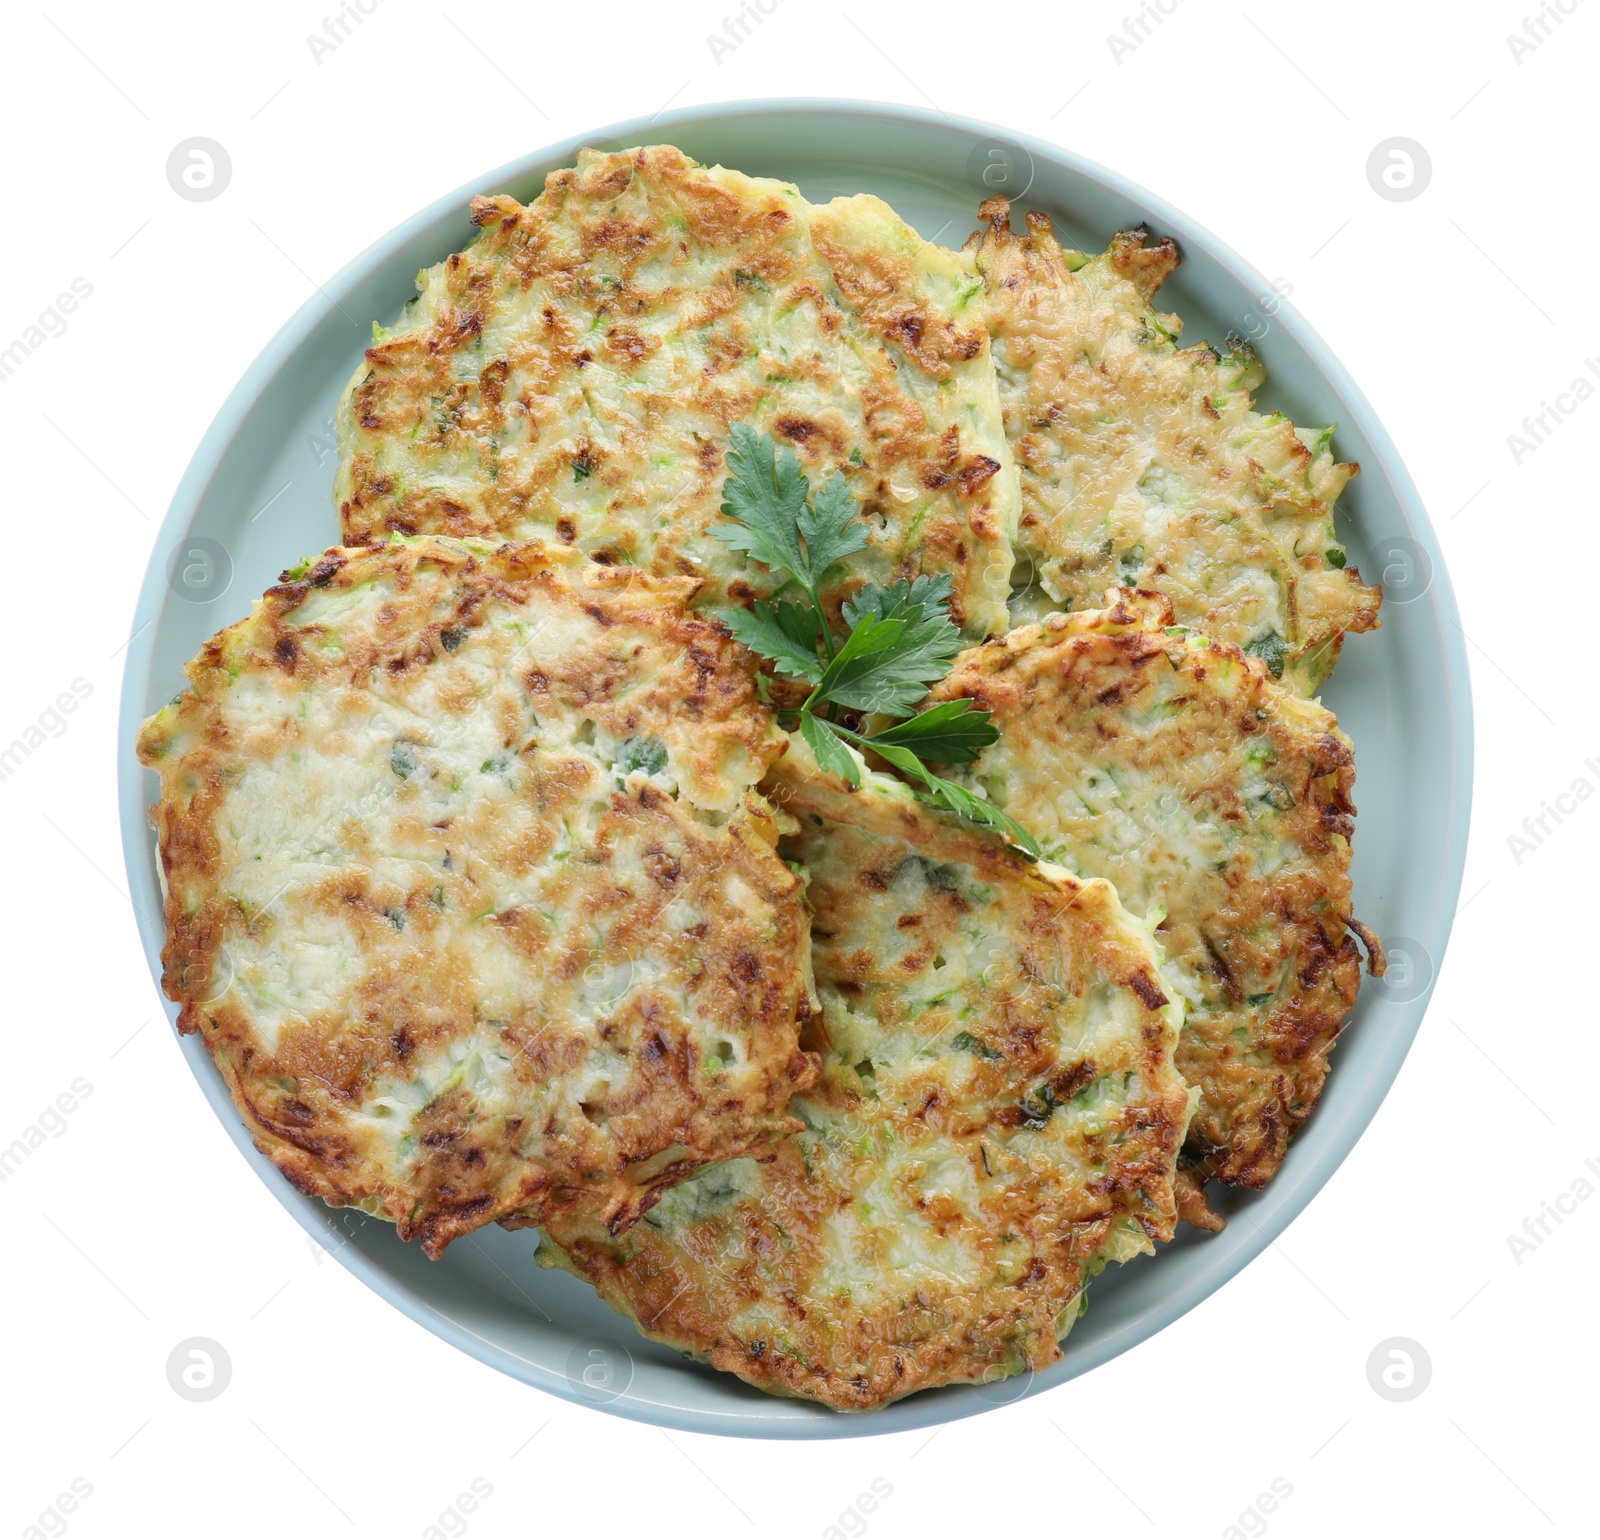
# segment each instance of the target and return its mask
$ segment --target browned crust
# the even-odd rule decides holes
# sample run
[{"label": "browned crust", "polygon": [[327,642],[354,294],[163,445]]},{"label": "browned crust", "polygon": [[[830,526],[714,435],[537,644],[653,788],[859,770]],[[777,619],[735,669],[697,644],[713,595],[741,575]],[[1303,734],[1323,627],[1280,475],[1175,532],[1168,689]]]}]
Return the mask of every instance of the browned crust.
[{"label": "browned crust", "polygon": [[1211,1209],[1205,1190],[1204,1181],[1198,1173],[1181,1162],[1175,1175],[1174,1190],[1179,1219],[1197,1228],[1213,1233],[1219,1233],[1225,1228],[1226,1220]]},{"label": "browned crust", "polygon": [[1352,916],[1349,922],[1351,928],[1360,939],[1367,952],[1367,970],[1370,976],[1383,977],[1387,971],[1386,953],[1381,940],[1375,932]]}]

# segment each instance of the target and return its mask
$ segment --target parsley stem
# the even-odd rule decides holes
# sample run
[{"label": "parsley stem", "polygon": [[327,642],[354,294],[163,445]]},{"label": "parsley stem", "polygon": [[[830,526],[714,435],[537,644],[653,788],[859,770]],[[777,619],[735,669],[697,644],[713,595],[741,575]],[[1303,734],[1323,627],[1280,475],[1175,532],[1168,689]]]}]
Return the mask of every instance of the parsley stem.
[{"label": "parsley stem", "polygon": [[819,620],[827,662],[831,664],[838,650],[833,634],[833,629],[827,618],[826,611],[823,606],[816,586],[807,586],[806,591],[811,599],[815,613]]}]

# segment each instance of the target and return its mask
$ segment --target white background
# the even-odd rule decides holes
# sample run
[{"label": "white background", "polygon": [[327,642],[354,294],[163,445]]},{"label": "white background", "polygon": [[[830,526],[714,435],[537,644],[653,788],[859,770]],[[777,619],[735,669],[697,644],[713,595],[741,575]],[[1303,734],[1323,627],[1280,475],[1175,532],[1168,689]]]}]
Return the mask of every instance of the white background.
[{"label": "white background", "polygon": [[[1596,241],[1594,71],[1600,6],[1579,0],[1552,39],[1513,55],[1529,0],[1455,6],[1179,3],[1135,48],[1110,49],[1133,2],[899,7],[781,0],[761,29],[719,58],[720,6],[380,2],[356,32],[319,60],[306,43],[327,13],[312,5],[55,5],[8,19],[0,346],[23,332],[78,277],[94,292],[0,387],[6,436],[7,606],[0,742],[22,733],[78,678],[93,694],[0,788],[10,852],[9,1070],[0,1082],[0,1146],[21,1135],[80,1076],[93,1089],[0,1188],[4,1243],[3,1534],[22,1535],[75,1479],[91,1493],[42,1532],[113,1536],[421,1536],[475,1479],[492,1491],[456,1529],[487,1538],[613,1525],[652,1536],[822,1536],[875,1480],[891,1494],[850,1527],[879,1537],[1011,1532],[1230,1535],[1591,1533],[1600,1201],[1587,1200],[1519,1257],[1507,1238],[1600,1160],[1591,911],[1600,799],[1586,800],[1518,861],[1507,839],[1579,777],[1600,788],[1592,623],[1597,402],[1581,402],[1519,466],[1506,440],[1600,355],[1590,294]],[[788,1447],[664,1433],[541,1395],[442,1345],[324,1257],[243,1163],[183,1065],[148,975],[125,898],[113,794],[120,647],[158,523],[194,446],[240,372],[318,283],[419,207],[518,153],[669,104],[800,93],[890,99],[988,120],[1062,144],[1169,198],[1275,279],[1350,368],[1394,436],[1432,514],[1464,614],[1478,715],[1476,814],[1459,921],[1421,1036],[1370,1132],[1282,1242],[1191,1315],[1114,1363],[1046,1395],[932,1432]],[[194,134],[227,146],[233,181],[214,202],[184,202],[166,183],[168,151]],[[167,1354],[192,1335],[224,1343],[234,1367],[221,1397],[194,1405],[168,1388]],[[1367,184],[1368,152],[1393,134],[1423,143],[1434,167],[1423,196],[1391,203]],[[1393,1335],[1422,1343],[1433,1365],[1427,1390],[1399,1405],[1368,1386],[1368,1353]],[[1276,1478],[1292,1495],[1240,1521]]]}]

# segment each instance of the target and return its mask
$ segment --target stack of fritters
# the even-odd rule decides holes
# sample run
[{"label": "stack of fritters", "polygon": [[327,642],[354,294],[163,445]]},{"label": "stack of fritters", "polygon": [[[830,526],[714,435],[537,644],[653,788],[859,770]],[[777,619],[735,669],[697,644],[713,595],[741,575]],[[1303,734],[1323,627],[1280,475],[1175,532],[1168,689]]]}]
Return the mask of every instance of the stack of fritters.
[{"label": "stack of fritters", "polygon": [[771,1390],[808,1396],[844,1410],[871,1407],[929,1385],[991,1379],[1052,1362],[1090,1274],[1172,1237],[1173,1165],[1189,1115],[1189,1094],[1173,1063],[1181,1016],[1160,981],[1159,953],[1107,884],[1036,865],[926,810],[900,782],[865,771],[859,791],[820,772],[798,739],[773,773],[772,794],[800,825],[782,848],[808,871],[820,1019],[804,1040],[822,1056],[821,1081],[790,1104],[806,1126],[767,1158],[727,1162],[674,1189],[638,1225],[615,1237],[594,1219],[548,1223],[557,1262],[591,1281],[648,1334]]},{"label": "stack of fritters", "polygon": [[[155,810],[169,927],[164,986],[211,1050],[256,1141],[300,1190],[391,1219],[432,1254],[487,1222],[543,1227],[540,1260],[578,1273],[650,1335],[768,1389],[855,1411],[934,1385],[987,1380],[1054,1361],[1094,1273],[1170,1238],[1178,1216],[1215,1229],[1205,1181],[1263,1186],[1314,1105],[1359,981],[1350,905],[1352,748],[1311,694],[1332,669],[1344,632],[1375,626],[1379,596],[1346,562],[1330,510],[1348,475],[1319,434],[1252,411],[1253,356],[1176,347],[1177,321],[1149,304],[1177,249],[1123,233],[1100,258],[1062,250],[1039,214],[1018,238],[999,199],[964,254],[931,245],[871,196],[809,206],[796,191],[655,148],[581,156],[532,204],[475,199],[476,243],[419,277],[419,296],[367,352],[339,407],[341,545],[297,568],[188,667],[189,688],[142,729],[138,750],[162,782]],[[823,770],[774,718],[787,690],[714,614],[773,596],[779,579],[717,531],[734,425],[771,435],[815,478],[841,476],[869,537],[823,584],[828,615],[865,584],[948,574],[951,616],[972,644],[930,696],[986,710],[1000,738],[947,774],[1038,838],[1037,863],[850,751],[856,784]]]}]

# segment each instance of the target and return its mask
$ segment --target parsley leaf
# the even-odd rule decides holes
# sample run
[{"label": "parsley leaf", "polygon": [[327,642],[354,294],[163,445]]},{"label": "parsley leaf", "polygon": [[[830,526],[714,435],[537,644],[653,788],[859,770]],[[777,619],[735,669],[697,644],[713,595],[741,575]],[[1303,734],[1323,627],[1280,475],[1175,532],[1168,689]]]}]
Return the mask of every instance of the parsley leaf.
[{"label": "parsley leaf", "polygon": [[859,700],[842,702],[856,709],[895,715],[907,714],[926,692],[926,686],[945,676],[964,642],[948,614],[952,580],[948,573],[897,581],[886,590],[868,582],[841,610],[847,623],[856,627],[873,620],[901,620],[905,626],[891,655],[885,656],[870,683],[858,689]]},{"label": "parsley leaf", "polygon": [[866,615],[905,618],[915,611],[918,617],[948,609],[954,579],[948,574],[918,577],[909,584],[902,578],[885,590],[875,583],[868,583],[843,604],[843,617],[852,626]]},{"label": "parsley leaf", "polygon": [[[815,688],[810,704],[830,702],[855,710],[876,710],[899,655],[901,639],[907,627],[902,619],[880,620],[868,617],[857,624],[829,664]],[[916,690],[913,701],[926,693],[925,686]]]},{"label": "parsley leaf", "polygon": [[799,575],[807,563],[799,544],[798,518],[808,492],[807,480],[793,451],[777,452],[774,442],[741,424],[733,427],[727,461],[731,473],[723,486],[722,513],[736,523],[715,531],[720,539],[776,571]]},{"label": "parsley leaf", "polygon": [[1002,835],[1022,852],[1034,860],[1041,859],[1042,852],[1038,842],[1030,832],[990,801],[977,797],[962,786],[923,771],[922,778],[927,785],[929,794],[921,798],[932,805],[944,808]]},{"label": "parsley leaf", "polygon": [[[842,474],[835,471],[807,506],[802,507],[798,521],[799,533],[805,544],[807,559],[806,571],[795,571],[795,575],[809,591],[813,591],[828,571],[847,556],[868,546],[867,528],[858,518],[859,509]],[[794,460],[792,450],[784,453]]]},{"label": "parsley leaf", "polygon": [[920,784],[919,799],[933,806],[946,809],[1001,834],[1030,857],[1038,860],[1042,851],[1035,838],[994,804],[959,785],[936,775],[926,768],[917,754],[900,745],[883,742],[881,737],[868,738],[837,728],[838,734],[872,750]]},{"label": "parsley leaf", "polygon": [[[718,615],[737,640],[772,662],[780,673],[813,685],[802,707],[780,714],[790,728],[797,728],[824,772],[861,786],[860,762],[849,745],[873,751],[913,781],[917,798],[997,832],[1033,859],[1041,853],[1036,839],[991,802],[929,770],[923,762],[969,763],[1000,736],[987,713],[970,700],[945,701],[913,716],[929,685],[947,674],[963,643],[949,612],[953,583],[949,573],[863,586],[840,609],[849,632],[841,644],[834,635],[819,594],[824,579],[843,559],[868,545],[868,535],[845,479],[837,472],[814,494],[794,452],[740,423],[732,429],[722,511],[733,523],[716,531],[725,542],[800,587],[805,600],[765,600]],[[905,718],[870,737],[836,720],[839,710]]]},{"label": "parsley leaf", "polygon": [[816,683],[823,675],[824,667],[818,653],[822,627],[821,617],[811,605],[783,601],[758,601],[751,610],[735,609],[719,612],[718,617],[741,643],[774,662],[782,673]]},{"label": "parsley leaf", "polygon": [[998,740],[1000,732],[991,724],[989,712],[978,709],[971,700],[961,699],[937,704],[922,713],[874,735],[870,741],[880,752],[882,744],[912,748],[920,758],[945,763],[965,763],[976,759],[980,750]]},{"label": "parsley leaf", "polygon": [[838,730],[825,720],[807,712],[802,712],[799,725],[801,734],[824,772],[837,775],[848,781],[852,787],[860,787],[861,781],[858,763],[846,746]]},{"label": "parsley leaf", "polygon": [[[724,484],[722,511],[733,523],[715,531],[724,542],[777,572],[786,573],[805,590],[820,617],[819,587],[827,574],[842,559],[867,545],[869,536],[842,476],[836,472],[808,505],[809,483],[794,452],[743,424],[733,426],[727,459],[731,474]],[[831,654],[832,638],[823,627],[823,639]]]}]

